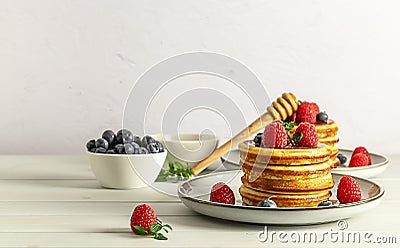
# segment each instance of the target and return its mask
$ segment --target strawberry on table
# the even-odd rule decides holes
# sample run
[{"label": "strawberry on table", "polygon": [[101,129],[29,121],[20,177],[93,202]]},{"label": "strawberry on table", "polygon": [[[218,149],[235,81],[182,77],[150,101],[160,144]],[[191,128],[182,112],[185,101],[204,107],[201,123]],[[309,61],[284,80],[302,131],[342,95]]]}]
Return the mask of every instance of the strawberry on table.
[{"label": "strawberry on table", "polygon": [[159,231],[163,230],[168,233],[168,229],[172,230],[171,226],[167,224],[163,224],[162,221],[157,218],[155,213],[153,209],[149,205],[145,204],[140,205],[136,206],[132,214],[130,221],[130,225],[131,229],[135,234],[140,235],[151,235],[155,238],[153,239],[164,240],[168,239]]},{"label": "strawberry on table", "polygon": [[361,200],[361,191],[359,186],[356,180],[353,178],[349,176],[343,176],[340,180],[337,190],[337,199],[338,199],[340,203],[347,203],[356,202]]},{"label": "strawberry on table", "polygon": [[234,194],[232,190],[229,186],[222,182],[218,182],[212,186],[210,197],[210,201],[215,202],[217,202],[227,204],[235,204],[235,198]]}]

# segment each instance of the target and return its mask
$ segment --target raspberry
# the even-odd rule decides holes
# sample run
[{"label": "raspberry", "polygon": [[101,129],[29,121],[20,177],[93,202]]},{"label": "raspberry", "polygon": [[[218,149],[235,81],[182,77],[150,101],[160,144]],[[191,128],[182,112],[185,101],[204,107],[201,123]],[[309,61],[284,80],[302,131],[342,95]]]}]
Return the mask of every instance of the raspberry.
[{"label": "raspberry", "polygon": [[287,133],[284,126],[283,126],[279,120],[277,120],[266,126],[263,134],[262,143],[264,147],[275,148],[284,148],[287,144]]},{"label": "raspberry", "polygon": [[[316,129],[314,125],[307,122],[302,122],[304,123],[300,123],[296,130],[294,135],[293,137],[294,141],[298,143],[298,145],[306,147],[317,147],[319,139],[318,136]],[[300,133],[302,134],[302,138],[300,140],[296,139],[296,134]]]},{"label": "raspberry", "polygon": [[354,151],[353,150],[352,157],[356,154],[361,153],[367,156],[368,160],[368,161],[367,165],[371,165],[371,159],[370,155],[368,151],[365,147],[361,146],[357,147]]},{"label": "raspberry", "polygon": [[315,103],[306,102],[302,102],[299,106],[296,115],[296,123],[307,122],[314,124],[316,123],[316,116],[319,112],[319,108],[317,104]]},{"label": "raspberry", "polygon": [[359,186],[355,179],[349,176],[343,176],[340,180],[337,190],[337,199],[338,199],[340,203],[347,203],[356,202],[361,200],[361,191]]},{"label": "raspberry", "polygon": [[157,223],[157,221],[156,216],[154,211],[149,205],[145,204],[141,204],[141,205],[136,206],[132,214],[130,221],[131,230],[136,234],[138,234],[136,228],[135,230],[134,226],[139,226],[146,229],[150,234],[150,228],[151,224],[156,223]]},{"label": "raspberry", "polygon": [[234,194],[232,190],[229,186],[222,182],[218,182],[212,186],[210,197],[210,201],[215,202],[217,202],[227,204],[235,204],[235,198]]},{"label": "raspberry", "polygon": [[369,163],[368,157],[363,153],[357,153],[352,156],[349,165],[349,167],[356,167],[363,166],[367,166]]}]

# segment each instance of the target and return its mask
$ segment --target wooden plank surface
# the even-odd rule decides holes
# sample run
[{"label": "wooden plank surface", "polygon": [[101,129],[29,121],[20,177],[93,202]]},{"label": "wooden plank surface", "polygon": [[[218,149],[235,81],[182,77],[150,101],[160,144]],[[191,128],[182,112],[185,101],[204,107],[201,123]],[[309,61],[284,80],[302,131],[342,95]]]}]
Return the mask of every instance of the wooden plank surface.
[{"label": "wooden plank surface", "polygon": [[[150,188],[126,190],[114,190],[102,188],[94,178],[85,156],[0,156],[0,247],[160,247],[206,247],[210,246],[229,247],[266,247],[272,244],[259,242],[256,236],[265,226],[226,221],[199,215],[184,206],[178,198],[167,195]],[[374,180],[385,186],[386,194],[381,204],[376,208],[347,220],[351,230],[363,231],[370,230],[376,235],[397,236],[400,199],[400,171],[399,167],[400,155],[391,155],[389,169]],[[129,219],[134,206],[145,201],[152,206],[163,221],[172,225],[175,229],[168,235],[169,241],[159,241],[134,235],[130,232]],[[306,226],[274,226],[268,227],[270,231],[303,231],[312,230],[322,232],[336,227],[336,222],[327,224]],[[321,244],[305,243],[296,245],[296,247],[321,247]],[[288,247],[288,244],[274,242],[273,247]],[[325,242],[322,247],[338,247],[335,243]],[[340,247],[354,247],[354,244],[341,244]],[[362,244],[367,247],[374,247],[373,244]],[[388,247],[396,247],[389,244]]]}]

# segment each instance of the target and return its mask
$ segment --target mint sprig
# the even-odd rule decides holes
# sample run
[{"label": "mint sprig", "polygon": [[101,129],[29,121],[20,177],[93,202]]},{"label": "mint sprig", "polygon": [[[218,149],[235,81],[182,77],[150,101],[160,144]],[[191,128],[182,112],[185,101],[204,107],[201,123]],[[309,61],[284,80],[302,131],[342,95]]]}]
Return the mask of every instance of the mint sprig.
[{"label": "mint sprig", "polygon": [[296,143],[297,143],[303,138],[303,134],[301,132],[297,132],[293,134],[292,140]]},{"label": "mint sprig", "polygon": [[168,172],[172,174],[174,174],[185,178],[189,178],[190,177],[194,174],[191,168],[189,167],[185,169],[181,163],[177,161],[175,163],[170,161],[169,162],[169,168]]},{"label": "mint sprig", "polygon": [[161,220],[157,218],[157,222],[150,225],[150,234],[147,229],[140,226],[133,226],[137,232],[138,235],[149,235],[153,236],[154,239],[161,240],[168,240],[168,238],[163,234],[159,231],[164,231],[167,233],[172,230],[172,227],[171,226],[167,224],[163,224]]}]

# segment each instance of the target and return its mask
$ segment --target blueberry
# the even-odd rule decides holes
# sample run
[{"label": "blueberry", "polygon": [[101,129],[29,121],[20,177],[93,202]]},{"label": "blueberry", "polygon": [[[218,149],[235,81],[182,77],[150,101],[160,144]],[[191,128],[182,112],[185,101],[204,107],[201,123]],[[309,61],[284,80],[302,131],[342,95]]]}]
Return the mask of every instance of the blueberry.
[{"label": "blueberry", "polygon": [[124,154],[125,152],[125,148],[123,144],[119,144],[115,145],[115,152],[118,154]]},{"label": "blueberry", "polygon": [[88,151],[90,151],[94,149],[95,147],[96,149],[96,142],[93,138],[92,140],[89,140],[86,145]]},{"label": "blueberry", "polygon": [[328,116],[326,112],[321,112],[317,114],[316,119],[318,122],[322,122],[327,123],[328,119]]},{"label": "blueberry", "polygon": [[100,148],[100,147],[105,149],[106,151],[109,147],[109,143],[104,138],[100,138],[96,140],[95,145],[96,143],[96,148]]},{"label": "blueberry", "polygon": [[340,161],[340,164],[345,164],[347,160],[347,157],[340,153],[337,155],[337,157]]},{"label": "blueberry", "polygon": [[153,142],[155,143],[151,143],[147,145],[147,150],[151,153],[156,153],[160,152],[160,149],[157,143]]},{"label": "blueberry", "polygon": [[161,142],[157,141],[154,142],[158,145],[159,149],[159,152],[164,152],[165,148],[164,150],[164,147]]},{"label": "blueberry", "polygon": [[95,149],[95,153],[105,153],[108,151],[106,149],[102,147],[99,147]]},{"label": "blueberry", "polygon": [[108,149],[106,153],[109,154],[116,154],[115,150],[113,149],[109,149],[109,151]]},{"label": "blueberry", "polygon": [[127,143],[123,145],[125,149],[125,153],[128,154],[134,154],[135,149],[134,148],[131,143]]},{"label": "blueberry", "polygon": [[140,146],[140,145],[135,142],[133,142],[129,143],[133,146],[134,150],[134,154],[139,154]]},{"label": "blueberry", "polygon": [[127,129],[122,129],[117,132],[116,140],[118,144],[122,144],[129,143],[133,141],[133,135],[131,131]]},{"label": "blueberry", "polygon": [[266,200],[260,201],[257,206],[260,207],[268,207],[275,208],[277,207],[276,203],[273,200],[267,199]]},{"label": "blueberry", "polygon": [[139,145],[140,146],[142,146],[141,138],[138,136],[134,136],[133,139],[133,141]]},{"label": "blueberry", "polygon": [[102,135],[102,138],[106,140],[109,144],[109,146],[113,146],[114,145],[116,141],[116,137],[115,133],[111,130],[105,130]]},{"label": "blueberry", "polygon": [[263,135],[262,133],[258,133],[254,138],[254,140],[253,140],[255,144],[256,147],[260,147],[262,142],[262,135]]},{"label": "blueberry", "polygon": [[88,151],[95,153],[95,152],[97,148],[93,147],[95,148],[92,148]]},{"label": "blueberry", "polygon": [[321,201],[323,202],[319,203],[318,207],[323,207],[332,206],[333,204],[331,201],[327,200],[325,201]]},{"label": "blueberry", "polygon": [[140,147],[139,152],[139,154],[148,154],[149,152],[146,148],[142,147]]},{"label": "blueberry", "polygon": [[154,137],[153,139],[151,136],[145,136],[142,138],[141,145],[143,147],[149,148],[148,147],[148,145],[152,143],[155,143]]}]

